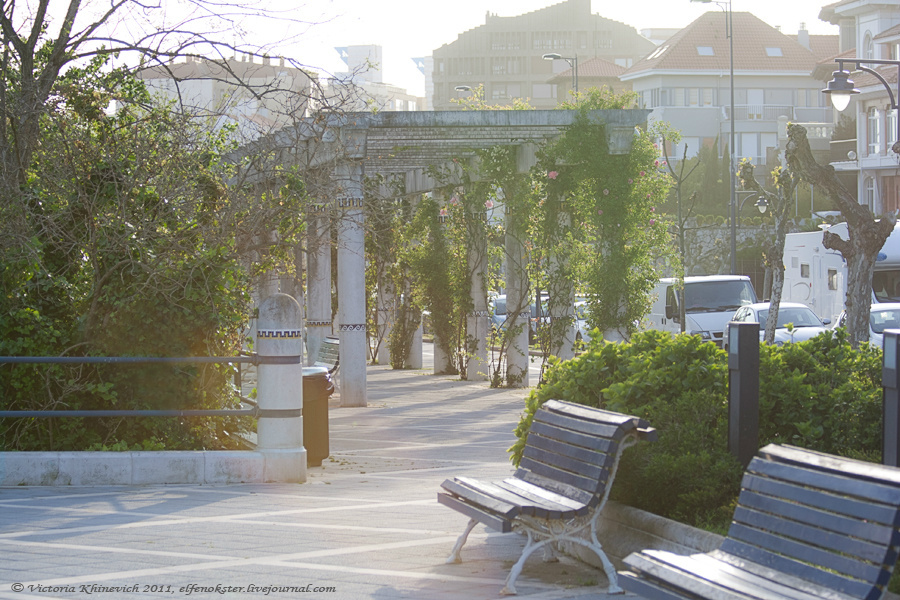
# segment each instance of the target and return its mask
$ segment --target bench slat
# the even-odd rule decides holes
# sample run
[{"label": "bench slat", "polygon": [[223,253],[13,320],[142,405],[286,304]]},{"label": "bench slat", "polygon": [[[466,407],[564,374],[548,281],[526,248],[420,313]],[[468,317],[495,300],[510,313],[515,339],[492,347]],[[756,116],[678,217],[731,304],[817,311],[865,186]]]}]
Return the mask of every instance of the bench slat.
[{"label": "bench slat", "polygon": [[[779,569],[788,573],[801,576],[799,572],[791,571],[796,566],[787,560],[791,558],[801,562],[819,566],[819,573],[828,568],[840,575],[869,580],[877,574],[870,563],[863,562],[856,558],[815,547],[788,539],[782,536],[765,531],[753,529],[739,523],[732,523],[728,536],[729,544],[722,543],[722,550],[740,556],[739,547],[731,543],[742,542],[750,546],[769,551],[782,558]],[[849,544],[848,538],[843,538],[844,542]]]},{"label": "bench slat", "polygon": [[508,533],[512,531],[511,522],[496,515],[483,510],[476,506],[465,502],[451,495],[439,492],[438,495],[438,502],[461,513],[466,516],[475,520],[496,531],[503,533]]},{"label": "bench slat", "polygon": [[597,487],[597,480],[603,480],[599,483],[605,484],[606,478],[608,474],[608,470],[601,466],[598,466],[588,463],[532,445],[528,445],[523,452],[523,458],[527,458],[577,475],[589,478],[592,482],[593,489]]},{"label": "bench slat", "polygon": [[787,481],[780,481],[766,477],[752,476],[748,474],[744,479],[742,485],[745,490],[773,496],[789,498],[793,501],[848,516],[894,526],[900,512],[894,507],[887,505],[868,503],[862,503],[853,498],[845,496],[825,496],[817,489],[806,487],[799,487]]},{"label": "bench slat", "polygon": [[[532,425],[529,436],[533,433],[539,435],[559,441],[576,447],[580,447],[590,452],[594,451],[615,454],[619,445],[618,441],[577,432],[544,422],[539,421],[535,421]],[[526,446],[528,442],[526,438]]]},{"label": "bench slat", "polygon": [[588,506],[584,503],[575,501],[567,497],[552,492],[546,489],[514,477],[511,477],[495,483],[500,487],[522,495],[528,498],[536,498],[556,503],[579,515],[586,513]]},{"label": "bench slat", "polygon": [[586,420],[572,417],[559,413],[539,410],[535,415],[534,422],[544,422],[565,429],[587,434],[596,438],[604,438],[616,441],[620,441],[628,432],[613,424]]},{"label": "bench slat", "polygon": [[545,477],[539,474],[520,468],[514,473],[514,477],[529,483],[543,488],[589,506],[594,506],[598,500],[597,496],[593,493],[561,482],[554,479]]},{"label": "bench slat", "polygon": [[765,577],[730,563],[719,561],[705,554],[698,554],[687,556],[661,551],[648,550],[626,558],[626,564],[639,571],[647,574],[658,581],[682,587],[687,583],[690,587],[686,589],[705,598],[721,596],[743,598],[748,597],[799,600],[850,600],[846,595],[808,582],[801,582],[794,578]]},{"label": "bench slat", "polygon": [[644,420],[631,416],[592,407],[588,407],[571,403],[563,402],[551,399],[545,402],[541,407],[550,411],[559,413],[590,421],[607,423],[617,427],[620,427],[627,431],[637,427],[649,427],[649,423]]},{"label": "bench slat", "polygon": [[[530,498],[514,490],[508,490],[492,482],[487,482],[466,478],[457,478],[456,481],[482,495],[486,495],[515,506],[519,507],[518,514],[555,519],[570,518],[573,512],[570,508],[561,504],[541,498]],[[469,494],[459,494],[467,499]]]},{"label": "bench slat", "polygon": [[520,507],[515,504],[494,497],[490,495],[471,488],[464,482],[458,479],[448,480],[441,484],[441,487],[449,492],[453,495],[463,499],[469,503],[475,503],[481,506],[490,512],[495,513],[506,519],[513,519],[520,511]]},{"label": "bench slat", "polygon": [[900,486],[887,485],[873,482],[868,478],[854,477],[852,473],[829,472],[792,465],[774,462],[768,462],[755,458],[756,465],[752,460],[747,473],[759,474],[768,477],[792,482],[799,486],[807,486],[835,493],[864,499],[869,501],[892,505],[900,505]]},{"label": "bench slat", "polygon": [[519,471],[526,470],[542,476],[576,488],[581,489],[591,494],[596,494],[600,486],[605,484],[605,480],[601,483],[595,478],[579,475],[533,459],[523,455],[519,465]]},{"label": "bench slat", "polygon": [[900,471],[895,468],[859,460],[845,458],[785,445],[770,444],[759,451],[759,457],[786,464],[793,464],[809,468],[813,467],[821,471],[850,476],[854,479],[872,481],[893,487],[900,488]]},{"label": "bench slat", "polygon": [[[750,514],[750,510],[760,513],[776,514],[783,518],[812,525],[824,531],[829,531],[836,535],[851,536],[858,539],[874,542],[883,546],[890,546],[894,541],[896,531],[894,527],[882,525],[874,520],[861,521],[857,518],[848,517],[838,513],[822,511],[815,507],[811,507],[798,502],[761,494],[748,490],[741,493],[740,504]],[[746,517],[735,514],[735,520],[756,526],[756,523],[745,520]]]},{"label": "bench slat", "polygon": [[721,552],[731,555],[737,560],[751,561],[757,565],[793,576],[817,582],[826,587],[858,599],[875,600],[880,598],[880,592],[873,594],[873,590],[886,586],[890,578],[890,572],[883,568],[861,565],[860,579],[850,579],[836,573],[823,570],[815,565],[803,562],[727,537],[720,548]]}]

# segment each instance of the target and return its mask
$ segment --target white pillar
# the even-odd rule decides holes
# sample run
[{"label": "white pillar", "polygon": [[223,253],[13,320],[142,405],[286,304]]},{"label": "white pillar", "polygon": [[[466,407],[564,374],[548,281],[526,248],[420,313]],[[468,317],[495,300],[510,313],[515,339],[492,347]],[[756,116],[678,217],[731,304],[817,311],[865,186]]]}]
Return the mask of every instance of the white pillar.
[{"label": "white pillar", "polygon": [[366,367],[368,352],[366,330],[366,314],[364,233],[363,192],[363,164],[359,161],[352,160],[338,165],[335,176],[339,187],[337,203],[341,212],[338,227],[338,307],[340,342],[340,397],[342,406],[367,406]]},{"label": "white pillar", "polygon": [[377,361],[379,365],[390,365],[390,339],[392,328],[394,324],[396,311],[396,295],[390,282],[384,281],[379,281],[377,291],[376,307],[378,318],[378,336],[380,343],[377,353]]},{"label": "white pillar", "polygon": [[[258,420],[257,450],[264,455],[264,478],[266,482],[305,482],[307,475],[307,452],[303,446],[302,395],[302,309],[295,299],[285,294],[278,293],[268,297],[259,308],[256,348],[259,356],[257,392],[258,405],[261,411],[287,411],[287,415],[261,416]],[[286,364],[266,364],[268,357],[296,357],[296,362],[291,361]]]},{"label": "white pillar", "polygon": [[423,328],[420,320],[419,325],[413,335],[413,339],[408,352],[407,361],[407,366],[411,369],[415,369],[419,370],[423,368]]},{"label": "white pillar", "polygon": [[[433,328],[433,370],[434,374],[444,374],[450,372],[452,367],[450,357],[444,350],[442,346],[442,341],[439,336],[436,328]],[[442,203],[442,193],[436,189],[433,193],[434,198],[438,201],[439,207]],[[448,217],[444,216],[439,217],[441,224],[445,224]],[[433,321],[440,316],[436,315],[432,315]]]},{"label": "white pillar", "polygon": [[530,299],[524,247],[519,237],[521,228],[514,220],[514,216],[507,212],[507,229],[505,237],[506,271],[506,296],[508,344],[506,355],[507,360],[506,381],[510,387],[529,387],[529,349]]},{"label": "white pillar", "polygon": [[[574,322],[574,288],[568,274],[571,268],[566,257],[555,254],[549,257],[550,276],[549,303],[549,313],[551,329],[551,344],[550,353],[564,360],[574,358],[575,329]],[[560,209],[557,217],[560,239],[565,239],[565,235],[571,225],[571,216],[561,200]]]},{"label": "white pillar", "polygon": [[307,253],[307,292],[306,296],[307,316],[306,326],[308,359],[310,364],[315,360],[323,340],[332,333],[332,297],[331,238],[330,217],[324,205],[320,204],[315,207],[309,218],[309,230]]},{"label": "white pillar", "polygon": [[487,346],[490,335],[490,314],[488,310],[485,283],[488,268],[487,243],[482,223],[487,219],[487,212],[482,208],[469,214],[469,238],[468,257],[470,276],[470,295],[474,309],[467,317],[467,338],[474,341],[474,347],[467,366],[466,379],[470,381],[482,381],[490,379]]}]

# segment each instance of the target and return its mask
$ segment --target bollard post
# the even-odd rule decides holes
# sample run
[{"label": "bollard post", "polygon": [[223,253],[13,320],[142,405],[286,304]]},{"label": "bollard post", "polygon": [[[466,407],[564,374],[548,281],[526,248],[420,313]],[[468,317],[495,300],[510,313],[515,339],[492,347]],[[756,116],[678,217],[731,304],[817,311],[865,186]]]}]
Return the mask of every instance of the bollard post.
[{"label": "bollard post", "polygon": [[891,466],[900,466],[900,350],[900,330],[894,329],[888,329],[883,332],[883,361],[882,384],[883,388],[882,457],[883,464]]},{"label": "bollard post", "polygon": [[256,348],[259,357],[257,391],[257,402],[262,415],[258,418],[257,441],[258,451],[264,455],[264,481],[269,482],[305,482],[307,475],[307,452],[303,446],[302,393],[302,353],[303,349],[302,326],[302,308],[292,296],[278,293],[269,297],[260,305],[257,326]]},{"label": "bollard post", "polygon": [[730,322],[727,329],[728,342],[729,394],[729,412],[728,445],[729,450],[741,463],[746,468],[759,449],[759,323],[751,322]]}]

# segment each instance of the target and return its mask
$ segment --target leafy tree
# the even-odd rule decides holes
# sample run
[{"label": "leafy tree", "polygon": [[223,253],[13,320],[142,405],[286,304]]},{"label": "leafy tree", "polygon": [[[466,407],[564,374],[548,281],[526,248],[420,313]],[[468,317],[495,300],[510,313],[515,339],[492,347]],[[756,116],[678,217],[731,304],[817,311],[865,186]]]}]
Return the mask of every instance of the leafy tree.
[{"label": "leafy tree", "polygon": [[[249,260],[279,261],[278,247],[268,249],[258,241],[274,230],[278,239],[288,244],[298,231],[303,188],[294,174],[284,171],[275,189],[247,189],[225,157],[229,147],[219,138],[197,128],[186,116],[149,104],[143,85],[123,69],[108,69],[104,57],[96,57],[86,68],[73,68],[60,78],[38,123],[40,135],[18,187],[3,188],[7,218],[0,222],[0,263],[4,270],[0,291],[0,355],[156,355],[169,356],[236,355],[241,349],[244,324],[249,313]],[[234,406],[231,370],[224,367],[107,366],[47,369],[29,365],[0,367],[0,404],[9,409],[98,408],[169,408]],[[169,448],[220,447],[229,443],[216,423],[203,420],[104,420],[67,420],[57,427],[49,420],[19,421],[0,433],[10,447],[53,449],[164,444]],[[128,99],[116,114],[106,114],[107,97]],[[46,333],[23,340],[36,330]]]}]

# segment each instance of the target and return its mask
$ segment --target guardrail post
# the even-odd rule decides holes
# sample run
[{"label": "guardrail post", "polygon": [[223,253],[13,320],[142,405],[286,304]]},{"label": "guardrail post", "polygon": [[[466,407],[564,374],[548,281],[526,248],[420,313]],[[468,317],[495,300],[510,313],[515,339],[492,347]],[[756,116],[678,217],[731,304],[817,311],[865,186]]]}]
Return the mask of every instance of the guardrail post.
[{"label": "guardrail post", "polygon": [[900,330],[894,329],[888,329],[883,332],[883,370],[882,375],[883,397],[883,418],[882,429],[883,443],[882,460],[883,464],[891,466],[900,466]]},{"label": "guardrail post", "polygon": [[729,413],[728,444],[729,452],[740,460],[741,464],[746,467],[758,451],[759,443],[759,323],[747,322],[729,322],[727,327],[728,345],[729,389]]},{"label": "guardrail post", "polygon": [[[302,397],[302,309],[296,300],[289,295],[278,293],[267,298],[259,308],[256,345],[259,358],[257,390],[257,400],[260,411],[285,411],[283,415],[269,414],[258,419],[257,440],[258,451],[264,455],[264,480],[268,482],[305,482],[307,475],[307,452],[303,446]],[[270,359],[275,357],[284,357],[284,365]]]}]

